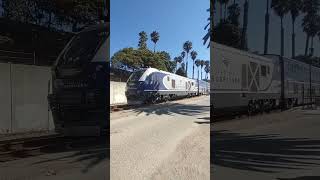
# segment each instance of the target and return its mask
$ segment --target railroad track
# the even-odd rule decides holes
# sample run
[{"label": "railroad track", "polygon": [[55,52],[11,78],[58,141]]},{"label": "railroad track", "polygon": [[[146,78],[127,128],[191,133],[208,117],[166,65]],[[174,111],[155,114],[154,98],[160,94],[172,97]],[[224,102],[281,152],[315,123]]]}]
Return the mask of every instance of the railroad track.
[{"label": "railroad track", "polygon": [[0,162],[12,161],[17,159],[49,153],[66,151],[67,150],[78,148],[88,148],[89,146],[93,146],[99,144],[103,144],[107,145],[108,139],[106,136],[102,137],[85,137],[79,138],[65,137],[61,135],[50,135],[50,136],[27,138],[13,140],[9,140],[0,142]]},{"label": "railroad track", "polygon": [[[218,115],[213,115],[213,121],[211,121],[211,123],[215,122],[214,123],[226,121],[240,119],[244,117],[253,117],[259,115],[268,114],[277,113],[275,112],[279,112],[282,110],[277,108],[277,109],[270,110],[269,112],[257,112],[250,115],[246,112],[238,112],[226,113],[222,113]],[[291,110],[297,108],[304,108],[306,106],[311,104],[305,104],[303,105],[295,106],[291,108],[286,109],[285,111]]]},{"label": "railroad track", "polygon": [[143,103],[132,104],[128,105],[130,104],[111,105],[110,106],[110,111],[113,112],[125,110],[129,110],[131,109],[147,107],[153,105],[159,105],[164,104],[168,102],[173,102],[181,100],[190,99],[199,97],[200,96],[195,96],[193,97],[183,97],[177,98],[173,100],[169,100],[166,102],[167,101],[162,102],[158,102],[153,104],[152,103],[148,104]]}]

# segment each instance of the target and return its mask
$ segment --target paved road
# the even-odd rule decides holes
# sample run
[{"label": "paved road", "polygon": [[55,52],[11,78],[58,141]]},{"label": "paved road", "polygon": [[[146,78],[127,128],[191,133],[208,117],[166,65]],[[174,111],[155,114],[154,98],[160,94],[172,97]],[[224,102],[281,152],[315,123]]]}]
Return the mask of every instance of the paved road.
[{"label": "paved road", "polygon": [[160,180],[164,179],[171,180],[189,180],[205,180],[210,178],[210,153],[210,133],[209,116],[210,112],[209,101],[209,96],[195,98],[182,100],[166,104],[156,105],[151,108],[141,108],[122,112],[112,113],[111,118],[111,157],[110,161],[111,171],[111,180],[136,180],[151,179]]},{"label": "paved road", "polygon": [[245,118],[234,120],[214,123],[211,127],[211,150],[212,154],[211,159],[211,170],[213,174],[213,179],[218,180],[231,179],[260,180],[320,180],[320,110],[302,110],[299,108],[282,113],[276,113],[250,118]]},{"label": "paved road", "polygon": [[106,180],[109,175],[107,163],[109,163],[108,152],[106,147],[106,143],[99,143],[95,146],[90,147],[86,146],[64,150],[52,150],[46,154],[42,155],[25,158],[7,162],[0,162],[0,180],[72,180],[70,179],[83,180],[93,179],[96,180]]}]

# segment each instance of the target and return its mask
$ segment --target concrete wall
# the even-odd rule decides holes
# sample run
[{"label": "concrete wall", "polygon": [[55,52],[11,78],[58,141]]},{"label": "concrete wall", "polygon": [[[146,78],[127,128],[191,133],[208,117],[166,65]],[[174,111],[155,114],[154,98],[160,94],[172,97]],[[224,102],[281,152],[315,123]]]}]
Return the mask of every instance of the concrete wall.
[{"label": "concrete wall", "polygon": [[52,117],[48,105],[47,96],[51,88],[49,84],[51,80],[51,75],[50,68],[37,66],[16,64],[8,64],[0,63],[0,133],[19,133],[33,131],[53,130],[54,128]]},{"label": "concrete wall", "polygon": [[111,81],[110,84],[110,105],[127,104],[127,99],[125,95],[126,83],[124,82],[117,82]]},{"label": "concrete wall", "polygon": [[11,90],[10,83],[10,64],[1,64],[0,62],[0,132],[1,134],[5,133],[9,133],[11,130],[11,93],[10,88]]}]

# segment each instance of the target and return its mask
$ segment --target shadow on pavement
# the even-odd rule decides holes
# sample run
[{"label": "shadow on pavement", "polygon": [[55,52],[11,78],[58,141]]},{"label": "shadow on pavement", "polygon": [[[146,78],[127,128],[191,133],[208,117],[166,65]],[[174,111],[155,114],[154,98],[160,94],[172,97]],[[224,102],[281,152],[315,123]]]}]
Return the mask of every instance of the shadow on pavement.
[{"label": "shadow on pavement", "polygon": [[166,104],[157,104],[146,108],[146,107],[141,108],[133,109],[133,111],[139,114],[142,113],[146,113],[147,116],[150,115],[154,114],[159,115],[171,115],[173,116],[177,114],[182,115],[190,116],[202,114],[205,112],[209,112],[210,111],[210,107],[209,105],[205,106],[202,106],[194,104],[187,104],[173,103],[170,103]]},{"label": "shadow on pavement", "polygon": [[320,140],[313,140],[305,138],[283,138],[276,134],[260,135],[247,135],[225,131],[219,131],[211,130],[210,138],[211,152],[211,166],[221,166],[235,169],[271,173],[275,173],[285,169],[305,169],[311,166],[320,165],[320,159],[316,157],[320,156]]},{"label": "shadow on pavement", "polygon": [[300,176],[302,177],[290,178],[278,178],[278,180],[319,180],[320,178],[320,176]]},{"label": "shadow on pavement", "polygon": [[197,118],[200,120],[195,121],[195,123],[200,124],[210,124],[211,123],[210,118],[211,117],[205,117],[201,118]]},{"label": "shadow on pavement", "polygon": [[100,137],[95,141],[88,143],[76,143],[69,146],[71,147],[61,147],[51,148],[47,150],[46,149],[46,153],[65,153],[70,152],[71,154],[61,156],[57,155],[55,157],[33,163],[34,164],[39,164],[51,162],[64,160],[68,162],[69,163],[81,163],[85,164],[85,168],[81,170],[84,173],[86,173],[93,167],[106,160],[105,164],[107,169],[109,169],[110,151],[110,147],[109,149],[110,144],[108,140],[109,138],[104,137]]}]

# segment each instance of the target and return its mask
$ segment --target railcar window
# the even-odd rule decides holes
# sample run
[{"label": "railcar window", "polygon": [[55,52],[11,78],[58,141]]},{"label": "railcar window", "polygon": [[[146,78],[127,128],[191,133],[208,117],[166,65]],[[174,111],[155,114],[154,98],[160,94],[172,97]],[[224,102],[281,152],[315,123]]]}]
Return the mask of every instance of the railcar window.
[{"label": "railcar window", "polygon": [[170,81],[170,77],[168,75],[167,80],[168,81]]},{"label": "railcar window", "polygon": [[266,66],[262,65],[261,66],[261,76],[266,77],[267,73]]},{"label": "railcar window", "polygon": [[175,81],[176,80],[172,79],[172,88],[175,88]]}]

